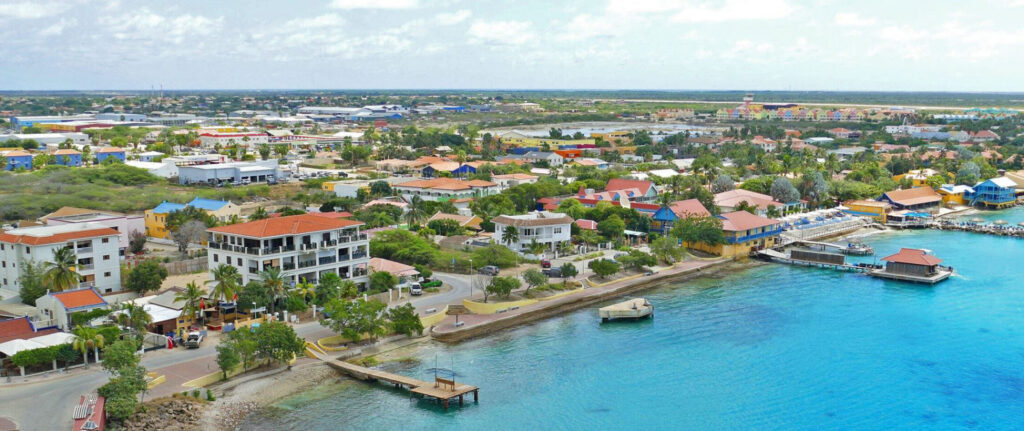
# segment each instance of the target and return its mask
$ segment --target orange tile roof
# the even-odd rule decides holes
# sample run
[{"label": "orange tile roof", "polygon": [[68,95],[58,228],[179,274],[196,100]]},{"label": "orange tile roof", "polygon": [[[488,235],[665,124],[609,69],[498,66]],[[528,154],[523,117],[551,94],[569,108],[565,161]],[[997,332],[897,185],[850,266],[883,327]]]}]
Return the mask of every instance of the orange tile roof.
[{"label": "orange tile roof", "polygon": [[94,290],[89,287],[84,289],[72,290],[63,292],[51,293],[50,295],[54,297],[68,309],[73,309],[82,307],[102,305],[107,305],[106,301]]},{"label": "orange tile roof", "polygon": [[941,201],[941,196],[937,193],[929,186],[922,186],[909,189],[895,190],[887,192],[884,195],[893,202],[906,206]]},{"label": "orange tile roof", "polygon": [[465,181],[452,178],[432,178],[434,179],[416,180],[395,185],[395,187],[403,187],[448,190],[462,190],[474,187],[487,187],[496,186],[496,184],[488,181],[478,180]]},{"label": "orange tile roof", "polygon": [[369,267],[375,272],[383,271],[388,272],[396,276],[414,276],[420,273],[413,267],[402,263],[380,258],[371,258],[369,262]]},{"label": "orange tile roof", "polygon": [[10,157],[31,156],[31,153],[30,153],[26,151],[18,150],[14,150],[16,151],[11,151],[6,153],[5,156]]},{"label": "orange tile roof", "polygon": [[746,211],[733,211],[735,212],[724,213],[719,216],[723,219],[723,231],[742,231],[781,223],[777,220],[767,218],[752,214]]},{"label": "orange tile roof", "polygon": [[308,233],[345,228],[364,224],[363,222],[323,217],[310,214],[297,215],[264,219],[250,222],[212,228],[207,231],[260,238]]},{"label": "orange tile roof", "polygon": [[53,155],[76,155],[81,154],[81,153],[75,150],[71,149],[60,149],[54,152],[53,151]]},{"label": "orange tile roof", "polygon": [[942,260],[934,256],[928,255],[923,249],[902,248],[898,253],[886,257],[882,259],[883,261],[908,264],[926,266],[932,266],[940,264]]},{"label": "orange tile roof", "polygon": [[59,233],[47,236],[18,235],[5,232],[0,234],[0,242],[16,244],[37,245],[53,244],[66,242],[71,240],[107,236],[114,236],[119,235],[119,232],[111,228],[100,228],[73,232]]},{"label": "orange tile roof", "polygon": [[97,149],[97,153],[109,153],[124,152],[126,151],[122,148],[114,147],[105,147],[98,150]]},{"label": "orange tile roof", "polygon": [[538,177],[534,175],[527,174],[521,173],[512,173],[514,174],[493,175],[492,178],[497,179],[509,179],[522,180],[537,179]]},{"label": "orange tile roof", "polygon": [[699,200],[695,199],[688,199],[686,200],[672,202],[669,206],[670,210],[679,218],[684,218],[692,216],[699,217],[711,216],[710,212],[705,208]]}]

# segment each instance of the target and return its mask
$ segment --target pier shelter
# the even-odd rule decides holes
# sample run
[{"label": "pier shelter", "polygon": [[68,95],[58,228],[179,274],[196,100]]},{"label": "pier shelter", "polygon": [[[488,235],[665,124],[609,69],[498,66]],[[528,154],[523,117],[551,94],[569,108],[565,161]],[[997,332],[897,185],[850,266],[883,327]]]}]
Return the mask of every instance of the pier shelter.
[{"label": "pier shelter", "polygon": [[876,277],[933,284],[949,277],[952,273],[952,268],[939,266],[942,260],[927,253],[924,249],[902,248],[899,252],[881,259],[886,263],[885,268],[869,273]]},{"label": "pier shelter", "polygon": [[904,210],[925,211],[937,209],[942,200],[941,196],[928,186],[907,189],[890,191],[883,194],[877,201],[886,202],[892,205],[895,210]]}]

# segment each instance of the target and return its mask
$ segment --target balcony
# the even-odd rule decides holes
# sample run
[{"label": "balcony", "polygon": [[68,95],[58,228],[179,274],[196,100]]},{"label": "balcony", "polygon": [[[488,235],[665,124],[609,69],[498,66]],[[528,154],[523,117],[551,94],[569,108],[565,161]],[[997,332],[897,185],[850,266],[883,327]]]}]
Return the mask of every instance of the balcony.
[{"label": "balcony", "polygon": [[330,240],[326,241],[321,241],[319,245],[322,248],[332,247],[338,245],[339,242],[336,240]]},{"label": "balcony", "polygon": [[305,261],[299,262],[298,267],[300,269],[316,266],[318,264],[316,260],[308,260],[310,261]]},{"label": "balcony", "polygon": [[301,245],[300,250],[314,250],[318,248],[319,248],[317,243],[304,243],[302,244]]},{"label": "balcony", "polygon": [[258,268],[254,267],[248,267],[248,272],[251,274],[256,274],[259,272]]},{"label": "balcony", "polygon": [[330,257],[320,257],[318,261],[320,265],[332,264],[337,262],[336,258],[332,256],[328,256]]},{"label": "balcony", "polygon": [[352,277],[358,277],[367,275],[367,271],[366,269],[362,269],[356,268],[358,269],[354,269],[352,273]]},{"label": "balcony", "polygon": [[81,247],[76,249],[75,248],[75,253],[78,254],[92,253],[94,248],[90,247]]},{"label": "balcony", "polygon": [[363,258],[367,256],[367,253],[365,252],[356,252],[352,254],[352,259],[359,259]]},{"label": "balcony", "polygon": [[347,255],[342,255],[338,257],[337,261],[340,262],[342,262],[347,261],[351,259],[351,256],[346,254]]},{"label": "balcony", "polygon": [[286,263],[282,265],[283,270],[287,271],[288,270],[294,270],[296,267],[294,263]]},{"label": "balcony", "polygon": [[89,271],[94,269],[94,264],[80,264],[76,265],[76,271]]}]

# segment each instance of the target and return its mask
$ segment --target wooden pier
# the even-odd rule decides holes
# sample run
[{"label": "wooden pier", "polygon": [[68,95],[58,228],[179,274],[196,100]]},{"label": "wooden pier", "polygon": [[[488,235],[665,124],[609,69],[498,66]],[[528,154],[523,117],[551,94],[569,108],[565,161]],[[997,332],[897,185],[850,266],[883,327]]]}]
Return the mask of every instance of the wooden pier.
[{"label": "wooden pier", "polygon": [[412,393],[422,397],[435,399],[441,402],[446,411],[451,403],[456,400],[461,407],[464,403],[464,398],[472,392],[474,403],[478,402],[478,387],[459,383],[452,379],[436,377],[434,383],[384,371],[376,370],[353,364],[337,359],[332,359],[318,352],[312,352],[316,357],[333,368],[360,380],[369,381],[379,381],[391,384],[398,388],[407,388]]}]

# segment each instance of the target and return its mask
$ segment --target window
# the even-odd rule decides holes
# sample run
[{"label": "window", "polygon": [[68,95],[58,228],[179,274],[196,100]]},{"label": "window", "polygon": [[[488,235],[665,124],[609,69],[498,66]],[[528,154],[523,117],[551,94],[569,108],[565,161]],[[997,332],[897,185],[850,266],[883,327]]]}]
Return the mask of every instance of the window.
[{"label": "window", "polygon": [[31,252],[31,247],[26,247],[26,254],[30,254]]},{"label": "window", "polygon": [[561,234],[562,232],[562,228],[560,227],[557,227],[553,228],[553,233],[556,234]]},{"label": "window", "polygon": [[104,277],[109,277],[111,276],[111,272],[104,272]]},{"label": "window", "polygon": [[217,254],[213,254],[213,262],[217,263],[218,261],[219,263],[219,256]]},{"label": "window", "polygon": [[103,258],[104,261],[106,261],[110,259],[110,255],[104,255]]},{"label": "window", "polygon": [[105,244],[105,243],[109,243],[109,238],[102,238],[102,241],[101,242]]},{"label": "window", "polygon": [[225,260],[226,264],[230,265],[232,261],[232,258],[230,256],[226,256]]}]

